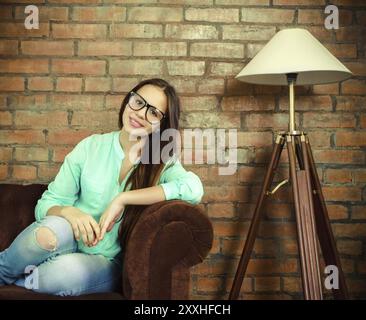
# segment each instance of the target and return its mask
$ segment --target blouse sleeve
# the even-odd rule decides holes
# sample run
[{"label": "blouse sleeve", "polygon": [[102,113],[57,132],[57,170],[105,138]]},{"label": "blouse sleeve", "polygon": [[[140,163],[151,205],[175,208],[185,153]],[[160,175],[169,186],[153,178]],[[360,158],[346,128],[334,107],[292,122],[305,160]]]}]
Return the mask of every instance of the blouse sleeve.
[{"label": "blouse sleeve", "polygon": [[191,203],[192,204],[198,204],[201,200],[203,196],[204,192],[203,185],[200,179],[196,174],[191,171],[187,171],[182,165],[178,159],[176,159],[175,162],[171,162],[171,164],[168,164],[162,173],[160,179],[160,184],[163,189],[165,194],[166,200],[177,199],[183,200]]},{"label": "blouse sleeve", "polygon": [[77,144],[71,152],[66,155],[63,163],[60,168],[60,169],[55,178],[48,186],[47,191],[46,189],[38,201],[35,208],[35,219],[38,221],[45,217],[49,208],[53,206],[72,206],[78,198],[78,196],[80,189],[80,177],[84,162],[87,154],[86,145],[89,137],[86,137]]}]

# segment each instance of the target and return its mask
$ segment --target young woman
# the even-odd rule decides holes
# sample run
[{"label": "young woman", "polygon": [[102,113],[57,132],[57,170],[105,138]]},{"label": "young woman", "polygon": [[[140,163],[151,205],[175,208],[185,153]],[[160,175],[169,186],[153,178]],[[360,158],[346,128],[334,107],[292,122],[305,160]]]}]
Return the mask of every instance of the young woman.
[{"label": "young woman", "polygon": [[184,169],[174,152],[169,161],[153,161],[153,157],[170,142],[159,139],[160,149],[153,142],[152,135],[161,135],[167,129],[178,129],[180,110],[180,102],[175,90],[168,82],[156,78],[142,81],[127,94],[122,103],[119,114],[118,125],[120,130],[102,134],[94,134],[81,140],[65,158],[59,172],[38,201],[35,210],[35,221],[21,232],[7,249],[0,253],[0,285],[13,284],[39,292],[60,295],[76,295],[99,292],[117,291],[121,283],[123,256],[129,235],[137,221],[141,212],[146,206],[163,200],[180,199],[195,204],[199,203],[203,195],[203,187],[198,175]]}]

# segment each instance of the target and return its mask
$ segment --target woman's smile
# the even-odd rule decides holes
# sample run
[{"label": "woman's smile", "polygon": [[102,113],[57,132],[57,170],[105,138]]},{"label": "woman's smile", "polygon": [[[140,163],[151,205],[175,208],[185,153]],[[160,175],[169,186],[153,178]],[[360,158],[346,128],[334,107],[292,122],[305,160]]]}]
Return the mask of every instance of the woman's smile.
[{"label": "woman's smile", "polygon": [[129,118],[130,124],[132,127],[137,128],[143,127],[143,125],[142,125],[138,122],[135,120],[130,116]]}]

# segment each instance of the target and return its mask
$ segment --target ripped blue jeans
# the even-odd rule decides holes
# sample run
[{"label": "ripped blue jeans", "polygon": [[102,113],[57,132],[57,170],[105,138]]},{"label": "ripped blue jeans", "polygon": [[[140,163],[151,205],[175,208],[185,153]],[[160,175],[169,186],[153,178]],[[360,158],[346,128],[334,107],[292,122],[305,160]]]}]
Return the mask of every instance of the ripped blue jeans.
[{"label": "ripped blue jeans", "polygon": [[[35,221],[22,231],[14,240],[9,247],[0,253],[0,285],[11,284],[24,287],[37,292],[64,296],[117,291],[121,284],[122,269],[121,254],[110,260],[102,255],[95,255],[77,252],[77,244],[70,223],[64,218],[57,216],[47,216],[40,221]],[[41,246],[36,237],[36,232],[41,227],[46,227],[55,234],[56,242],[53,247],[45,248]]]}]

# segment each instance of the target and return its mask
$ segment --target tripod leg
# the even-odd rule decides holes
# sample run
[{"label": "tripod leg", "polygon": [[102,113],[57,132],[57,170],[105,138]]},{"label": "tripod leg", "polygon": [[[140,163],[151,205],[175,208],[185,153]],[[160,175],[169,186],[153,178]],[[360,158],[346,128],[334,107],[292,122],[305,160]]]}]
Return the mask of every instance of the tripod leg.
[{"label": "tripod leg", "polygon": [[304,169],[302,171],[304,178],[304,187],[303,194],[306,194],[306,201],[305,203],[309,205],[308,210],[303,212],[306,213],[308,221],[307,225],[309,226],[308,240],[310,247],[310,252],[311,268],[314,292],[314,299],[322,299],[322,288],[320,271],[318,250],[316,233],[316,227],[314,213],[314,206],[312,194],[312,188],[310,175],[309,162],[305,140],[305,135],[301,134],[301,146]]},{"label": "tripod leg", "polygon": [[348,299],[348,293],[344,275],[332,231],[327,210],[324,199],[320,182],[317,173],[315,164],[308,137],[306,137],[306,144],[309,161],[309,166],[311,175],[312,185],[314,195],[315,219],[318,237],[326,265],[334,265],[338,267],[339,283],[339,290],[333,288],[333,294],[336,299]]},{"label": "tripod leg", "polygon": [[310,180],[307,179],[306,170],[297,170],[296,168],[295,147],[297,157],[301,159],[301,166],[306,166],[307,164],[305,160],[306,155],[297,140],[297,137],[289,134],[287,137],[287,143],[290,165],[290,169],[296,216],[297,231],[300,254],[301,269],[304,294],[306,300],[313,299],[322,299],[321,284],[318,261],[316,237],[314,220],[312,216],[313,212],[312,199],[310,191]]},{"label": "tripod leg", "polygon": [[300,260],[302,277],[302,281],[305,299],[310,299],[310,293],[309,282],[306,262],[305,255],[305,238],[303,225],[300,207],[298,184],[296,170],[296,163],[295,156],[294,145],[292,141],[292,136],[288,135],[286,136],[287,142],[287,148],[290,167],[290,174],[292,187],[296,218],[297,228],[298,242],[300,254]]},{"label": "tripod leg", "polygon": [[266,196],[269,188],[273,180],[274,174],[277,167],[284,144],[284,139],[282,135],[278,133],[276,140],[274,148],[272,152],[271,159],[265,175],[260,194],[256,205],[251,223],[246,240],[239,263],[233,283],[229,296],[229,300],[236,300],[238,297],[248,264],[258,230],[261,210]]}]

